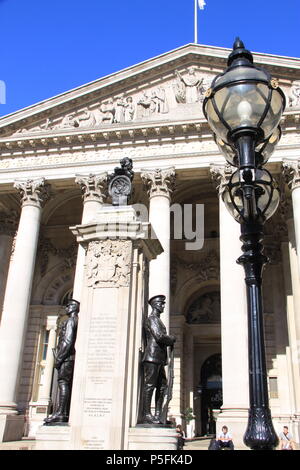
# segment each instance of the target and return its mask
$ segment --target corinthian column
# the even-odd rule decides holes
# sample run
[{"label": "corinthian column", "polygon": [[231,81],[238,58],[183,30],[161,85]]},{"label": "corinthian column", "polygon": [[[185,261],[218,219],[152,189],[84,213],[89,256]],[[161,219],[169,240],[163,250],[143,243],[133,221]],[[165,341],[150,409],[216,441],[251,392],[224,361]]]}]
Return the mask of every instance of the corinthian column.
[{"label": "corinthian column", "polygon": [[300,160],[293,161],[283,161],[283,170],[286,182],[291,190],[294,219],[295,237],[296,246],[298,257],[298,272],[300,277],[300,223]]},{"label": "corinthian column", "polygon": [[168,331],[169,331],[170,288],[170,205],[171,193],[174,188],[175,180],[175,167],[169,167],[171,168],[159,169],[142,170],[141,175],[142,180],[147,188],[150,201],[149,206],[149,221],[164,250],[156,259],[151,261],[150,265],[149,282],[149,298],[155,295],[161,294],[166,296],[166,303],[165,310],[161,317]]},{"label": "corinthian column", "polygon": [[22,207],[16,240],[13,258],[10,264],[7,280],[0,331],[0,375],[2,379],[0,385],[0,414],[5,415],[16,412],[16,396],[18,385],[19,375],[22,358],[23,343],[26,332],[28,312],[35,264],[42,204],[49,197],[49,185],[45,185],[44,177],[39,179],[16,182],[14,186],[20,192],[22,200]]},{"label": "corinthian column", "polygon": [[[107,173],[103,173],[98,175],[93,174],[85,175],[77,175],[75,181],[81,188],[83,196],[83,203],[82,224],[86,224],[93,220],[95,221],[97,212],[101,209],[105,196],[105,192],[107,184]],[[74,282],[73,293],[73,298],[80,302],[84,270],[84,263],[85,255],[84,248],[79,244],[78,249]]]},{"label": "corinthian column", "polygon": [[[299,436],[300,430],[300,397],[299,393],[300,387],[300,372],[299,353],[300,331],[300,318],[299,314],[300,308],[300,280],[298,267],[299,261],[299,253],[296,238],[296,216],[294,210],[294,204],[284,190],[281,193],[281,208],[282,221],[286,224],[288,235],[288,243],[283,242],[283,248],[284,252],[282,257],[285,277],[285,283],[287,300],[286,304],[287,308],[287,318],[289,342],[292,372],[293,379],[292,384],[294,394],[293,398],[294,406],[294,426],[297,423],[297,430],[296,435]],[[285,176],[287,176],[287,168],[285,168]]]},{"label": "corinthian column", "polygon": [[242,445],[242,439],[247,423],[249,400],[248,353],[247,303],[243,268],[236,263],[237,258],[241,255],[240,226],[229,213],[223,201],[222,196],[225,186],[233,172],[229,165],[220,166],[211,165],[211,175],[216,184],[219,196],[219,228],[220,250],[220,268],[221,322],[222,370],[223,403],[217,424],[218,428],[225,424],[230,428],[236,439],[240,436],[241,442],[238,444]]},{"label": "corinthian column", "polygon": [[5,291],[6,283],[8,272],[14,237],[16,232],[17,220],[16,214],[13,210],[9,213],[3,212],[0,213],[0,262],[1,266],[0,275],[0,322],[1,320],[3,302]]}]

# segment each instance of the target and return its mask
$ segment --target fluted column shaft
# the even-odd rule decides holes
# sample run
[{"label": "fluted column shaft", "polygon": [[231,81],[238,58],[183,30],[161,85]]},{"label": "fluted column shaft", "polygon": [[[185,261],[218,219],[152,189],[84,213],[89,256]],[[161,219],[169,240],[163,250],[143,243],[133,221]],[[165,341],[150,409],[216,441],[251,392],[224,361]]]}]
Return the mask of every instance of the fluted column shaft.
[{"label": "fluted column shaft", "polygon": [[[85,175],[77,175],[75,182],[80,185],[83,195],[83,203],[82,224],[86,224],[96,219],[97,212],[101,209],[105,195],[104,193],[107,181],[107,173],[103,173],[98,175],[93,174]],[[84,270],[85,251],[83,247],[79,244],[78,248],[76,266],[73,290],[73,298],[80,302]]]},{"label": "fluted column shaft", "polygon": [[16,406],[16,398],[22,355],[23,344],[26,332],[27,321],[36,256],[42,204],[48,196],[47,191],[48,187],[42,177],[41,179],[15,183],[15,187],[19,190],[22,196],[22,207],[16,240],[13,258],[10,264],[6,287],[0,331],[0,377],[2,377],[0,388],[0,413],[13,412]]},{"label": "fluted column shaft", "polygon": [[219,417],[221,424],[225,424],[224,420],[235,417],[237,424],[240,417],[239,433],[242,437],[242,427],[246,428],[246,419],[248,415],[249,402],[248,351],[247,299],[246,294],[243,268],[235,262],[241,254],[240,226],[229,213],[222,199],[222,193],[232,171],[228,165],[221,166],[211,165],[211,174],[216,183],[219,196],[219,227],[220,249],[220,283],[221,305],[221,333],[222,355],[222,377],[223,399],[222,412]]},{"label": "fluted column shaft", "polygon": [[4,297],[9,265],[12,252],[13,240],[15,235],[17,222],[16,218],[16,214],[12,211],[9,213],[0,213],[0,261],[1,265],[0,276],[0,321],[1,323],[2,310]]},{"label": "fluted column shaft", "polygon": [[156,259],[150,262],[149,277],[149,298],[155,295],[166,295],[166,303],[164,313],[160,316],[167,329],[169,332],[170,317],[170,205],[171,193],[173,189],[175,181],[175,170],[172,166],[171,168],[148,170],[142,170],[141,175],[143,181],[148,190],[149,197],[150,201],[149,206],[149,221],[164,250]]},{"label": "fluted column shaft", "polygon": [[300,160],[293,161],[283,161],[283,169],[286,181],[291,191],[293,209],[294,221],[295,237],[296,247],[298,255],[298,274],[300,278],[300,229]]}]

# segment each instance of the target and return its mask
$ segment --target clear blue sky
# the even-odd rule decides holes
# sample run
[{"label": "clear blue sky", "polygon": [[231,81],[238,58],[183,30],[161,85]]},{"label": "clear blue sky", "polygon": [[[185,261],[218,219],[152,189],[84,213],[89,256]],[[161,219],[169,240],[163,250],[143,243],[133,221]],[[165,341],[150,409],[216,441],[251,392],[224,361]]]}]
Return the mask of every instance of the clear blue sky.
[{"label": "clear blue sky", "polygon": [[[194,0],[0,0],[0,42],[1,46],[0,79],[6,83],[6,104],[0,104],[0,116],[4,115],[140,62],[194,41]],[[277,1],[273,0],[206,0],[205,9],[198,12],[198,43],[231,48],[236,36],[240,36],[248,49],[258,52],[296,57],[300,57],[300,0]]]}]

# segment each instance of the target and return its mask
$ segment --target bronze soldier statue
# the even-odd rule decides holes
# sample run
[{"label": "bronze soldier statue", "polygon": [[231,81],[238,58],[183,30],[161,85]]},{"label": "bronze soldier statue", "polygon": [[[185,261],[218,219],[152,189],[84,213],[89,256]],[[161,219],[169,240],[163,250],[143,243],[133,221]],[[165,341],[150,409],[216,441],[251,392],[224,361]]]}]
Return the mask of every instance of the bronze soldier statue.
[{"label": "bronze soldier statue", "polygon": [[[173,346],[176,340],[175,336],[167,335],[166,328],[160,318],[160,316],[164,309],[166,296],[162,295],[158,295],[153,297],[149,300],[152,310],[145,322],[144,327],[146,339],[146,346],[142,361],[143,362],[144,376],[143,403],[143,413],[142,424],[165,424],[162,419],[162,408],[165,395],[168,388],[168,384],[165,371],[165,366],[168,360],[167,349],[168,346]],[[155,415],[153,416],[151,412],[151,402],[154,389],[156,389],[155,398]]]},{"label": "bronze soldier statue", "polygon": [[55,362],[55,367],[58,372],[58,382],[59,396],[55,412],[49,417],[44,420],[44,425],[52,425],[69,422],[69,410],[74,367],[75,355],[75,345],[78,321],[79,302],[73,299],[68,301],[65,311],[68,317],[62,324],[57,347],[54,352]]}]

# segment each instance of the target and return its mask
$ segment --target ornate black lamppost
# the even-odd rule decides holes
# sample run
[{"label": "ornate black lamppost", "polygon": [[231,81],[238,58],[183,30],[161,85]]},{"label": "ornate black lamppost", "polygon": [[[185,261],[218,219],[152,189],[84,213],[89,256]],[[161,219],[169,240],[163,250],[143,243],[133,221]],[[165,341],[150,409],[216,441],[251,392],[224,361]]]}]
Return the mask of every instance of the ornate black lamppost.
[{"label": "ornate black lamppost", "polygon": [[224,201],[230,213],[241,225],[242,254],[237,261],[244,266],[247,293],[249,350],[249,380],[250,404],[248,424],[244,439],[245,444],[253,450],[274,449],[279,441],[273,427],[269,405],[263,327],[262,286],[262,271],[267,259],[262,253],[263,223],[276,212],[280,197],[279,190],[270,173],[263,166],[279,141],[281,134],[279,123],[285,104],[285,97],[276,80],[271,78],[268,72],[253,65],[253,57],[250,51],[246,50],[242,41],[236,39],[233,50],[228,59],[228,68],[214,79],[206,95],[203,105],[204,113],[213,132],[217,144],[228,162],[238,168],[233,174],[223,194]]}]

